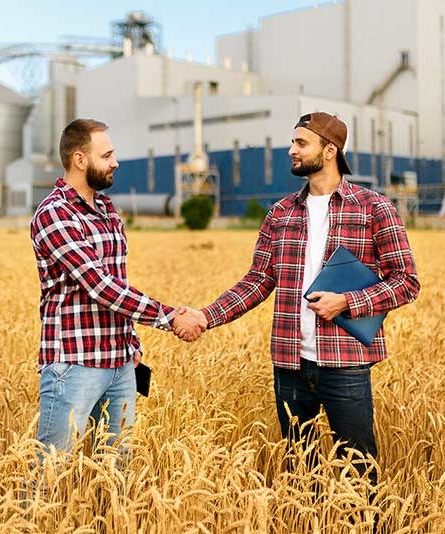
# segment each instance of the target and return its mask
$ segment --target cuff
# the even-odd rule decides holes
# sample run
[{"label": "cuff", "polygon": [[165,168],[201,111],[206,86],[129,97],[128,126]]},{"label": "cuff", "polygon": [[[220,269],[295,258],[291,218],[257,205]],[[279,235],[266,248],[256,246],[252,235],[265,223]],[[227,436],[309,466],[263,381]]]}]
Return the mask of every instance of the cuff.
[{"label": "cuff", "polygon": [[346,298],[349,309],[350,318],[355,319],[370,316],[372,315],[372,304],[370,299],[369,299],[364,291],[352,291],[344,293]]},{"label": "cuff", "polygon": [[225,314],[223,309],[218,303],[214,303],[201,309],[205,316],[208,322],[208,329],[216,327],[221,325],[225,323]]},{"label": "cuff", "polygon": [[133,327],[131,345],[132,349],[134,349],[133,352],[138,351],[143,355],[143,349],[139,338],[134,328]]},{"label": "cuff", "polygon": [[176,312],[175,308],[169,307],[171,306],[161,305],[158,315],[153,324],[153,327],[162,330],[167,331],[171,331],[173,326],[173,322],[175,317]]}]

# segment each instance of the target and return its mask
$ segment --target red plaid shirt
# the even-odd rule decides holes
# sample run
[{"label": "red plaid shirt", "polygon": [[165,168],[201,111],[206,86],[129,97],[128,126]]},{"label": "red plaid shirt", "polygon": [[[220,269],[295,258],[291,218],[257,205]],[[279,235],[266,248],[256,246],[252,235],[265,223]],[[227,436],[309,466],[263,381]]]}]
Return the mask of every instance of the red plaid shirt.
[{"label": "red plaid shirt", "polygon": [[[306,198],[308,190],[307,186],[302,190],[283,199],[274,205],[267,215],[261,227],[250,270],[240,282],[224,293],[212,304],[203,309],[211,328],[234,320],[266,299],[276,287],[275,304],[271,342],[272,361],[275,366],[293,369],[300,368],[301,344],[300,312],[308,221]],[[332,194],[329,205],[329,230],[324,257],[324,264],[338,246],[342,245],[380,276],[382,281],[362,291],[347,292],[346,296],[352,319],[383,313],[415,300],[419,290],[419,284],[412,255],[403,224],[389,199],[377,193],[349,183],[343,178],[336,191]],[[387,356],[382,328],[370,347],[366,347],[333,323],[316,316],[317,361],[319,365],[337,367],[381,361]]]},{"label": "red plaid shirt", "polygon": [[68,362],[93,367],[109,368],[123,366],[141,346],[133,327],[133,321],[150,326],[169,329],[174,313],[173,308],[161,304],[129,285],[126,276],[127,242],[122,223],[109,198],[99,193],[95,194],[96,209],[92,208],[76,191],[59,178],[52,193],[41,202],[31,222],[31,236],[36,257],[41,287],[41,313],[42,325],[39,364],[43,365],[53,362]]}]

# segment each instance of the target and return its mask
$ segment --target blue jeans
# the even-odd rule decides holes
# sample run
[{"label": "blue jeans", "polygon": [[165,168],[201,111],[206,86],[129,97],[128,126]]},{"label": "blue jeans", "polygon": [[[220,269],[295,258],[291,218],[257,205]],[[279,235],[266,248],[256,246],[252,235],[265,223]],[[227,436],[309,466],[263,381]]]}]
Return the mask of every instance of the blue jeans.
[{"label": "blue jeans", "polygon": [[132,425],[134,421],[136,389],[135,374],[133,360],[118,368],[93,368],[80,365],[64,363],[53,363],[44,367],[41,372],[39,409],[40,416],[37,439],[46,445],[52,444],[59,450],[71,450],[75,430],[83,436],[90,415],[98,422],[100,418],[102,406],[108,401],[107,411],[109,419],[107,418],[108,431],[117,436],[124,427]]},{"label": "blue jeans", "polygon": [[[282,436],[292,439],[292,430],[295,432],[295,438],[308,437],[311,429],[308,425],[305,430],[305,436],[300,436],[299,426],[315,417],[319,412],[321,404],[323,405],[335,438],[347,443],[338,449],[339,456],[345,453],[344,447],[352,447],[364,453],[376,457],[377,451],[373,425],[373,406],[369,365],[337,368],[319,366],[314,362],[302,359],[301,370],[290,370],[274,366],[274,384],[278,415],[281,427]],[[290,428],[289,418],[283,403],[287,403],[292,415],[298,417],[299,424],[294,429]],[[376,483],[376,472],[371,472],[370,479]]]}]

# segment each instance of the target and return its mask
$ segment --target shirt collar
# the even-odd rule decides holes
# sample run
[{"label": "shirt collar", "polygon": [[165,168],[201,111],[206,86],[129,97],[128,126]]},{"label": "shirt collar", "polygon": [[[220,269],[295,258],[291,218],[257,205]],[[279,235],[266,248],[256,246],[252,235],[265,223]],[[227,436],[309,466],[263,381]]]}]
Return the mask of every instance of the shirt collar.
[{"label": "shirt collar", "polygon": [[[55,187],[61,190],[67,200],[73,203],[78,202],[85,202],[85,199],[71,186],[64,181],[63,178],[58,178],[55,183]],[[107,196],[98,192],[94,192],[94,200],[100,204],[104,205],[107,211],[108,206],[111,204],[111,199]]]},{"label": "shirt collar", "polygon": [[[343,200],[349,200],[353,202],[356,201],[350,184],[343,175],[338,186],[332,194],[338,196]],[[309,192],[309,183],[306,183],[295,195],[295,202],[300,204],[305,201]]]},{"label": "shirt collar", "polygon": [[73,187],[66,183],[63,179],[64,178],[58,178],[55,184],[55,188],[59,189],[63,194],[66,199],[71,202],[76,202],[84,200],[82,198]]}]

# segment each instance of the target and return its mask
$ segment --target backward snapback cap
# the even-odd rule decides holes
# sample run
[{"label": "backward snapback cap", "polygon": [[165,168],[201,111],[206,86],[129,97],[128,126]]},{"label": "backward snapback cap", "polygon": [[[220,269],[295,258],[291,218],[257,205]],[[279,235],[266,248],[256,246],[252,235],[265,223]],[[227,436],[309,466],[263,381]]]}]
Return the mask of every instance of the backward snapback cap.
[{"label": "backward snapback cap", "polygon": [[301,116],[295,127],[303,127],[312,131],[337,147],[337,161],[340,173],[344,174],[353,175],[343,151],[347,137],[347,129],[346,124],[337,117],[324,112],[315,112]]}]

